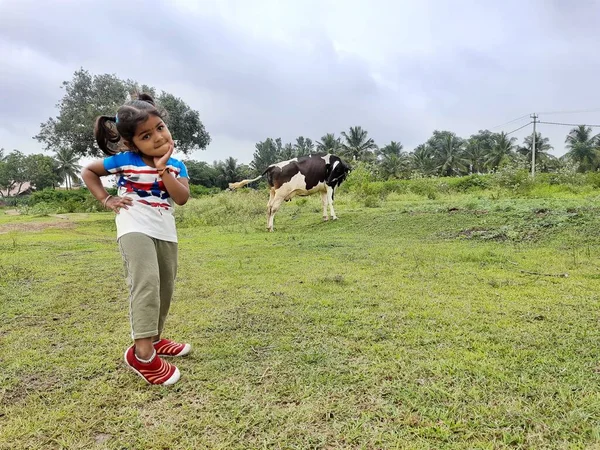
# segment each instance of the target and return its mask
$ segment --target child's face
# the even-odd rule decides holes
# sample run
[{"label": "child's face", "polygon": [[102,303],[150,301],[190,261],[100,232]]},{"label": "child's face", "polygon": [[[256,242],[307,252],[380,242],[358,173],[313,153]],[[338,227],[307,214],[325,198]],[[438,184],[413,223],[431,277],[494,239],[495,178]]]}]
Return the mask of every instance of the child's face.
[{"label": "child's face", "polygon": [[152,115],[144,122],[137,125],[136,133],[133,138],[133,145],[143,154],[150,157],[159,157],[165,155],[168,151],[170,146],[173,142],[170,132],[160,117]]}]

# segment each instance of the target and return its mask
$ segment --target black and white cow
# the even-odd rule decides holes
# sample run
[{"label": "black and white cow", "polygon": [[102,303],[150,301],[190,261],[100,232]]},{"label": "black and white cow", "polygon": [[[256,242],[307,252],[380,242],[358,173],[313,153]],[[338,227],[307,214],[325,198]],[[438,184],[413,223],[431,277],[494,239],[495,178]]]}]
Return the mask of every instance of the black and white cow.
[{"label": "black and white cow", "polygon": [[270,188],[270,196],[267,211],[267,229],[272,232],[274,225],[274,216],[284,201],[288,201],[295,196],[305,196],[320,192],[323,208],[323,219],[328,221],[327,205],[329,205],[332,219],[337,219],[333,206],[334,194],[335,189],[344,181],[351,169],[348,165],[337,156],[332,154],[313,154],[306,156],[300,157],[270,165],[260,176],[250,180],[245,180],[235,183],[229,183],[229,189],[233,190],[259,179],[266,175],[268,184]]}]

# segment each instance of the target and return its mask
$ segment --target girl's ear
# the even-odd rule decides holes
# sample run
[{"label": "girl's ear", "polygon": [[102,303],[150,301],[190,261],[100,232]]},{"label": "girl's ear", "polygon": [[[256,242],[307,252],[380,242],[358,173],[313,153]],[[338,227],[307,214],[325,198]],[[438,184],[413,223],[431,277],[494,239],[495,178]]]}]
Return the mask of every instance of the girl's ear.
[{"label": "girl's ear", "polygon": [[133,151],[136,151],[137,149],[133,143],[134,142],[131,142],[126,140],[122,141],[124,142],[125,146],[129,149]]}]

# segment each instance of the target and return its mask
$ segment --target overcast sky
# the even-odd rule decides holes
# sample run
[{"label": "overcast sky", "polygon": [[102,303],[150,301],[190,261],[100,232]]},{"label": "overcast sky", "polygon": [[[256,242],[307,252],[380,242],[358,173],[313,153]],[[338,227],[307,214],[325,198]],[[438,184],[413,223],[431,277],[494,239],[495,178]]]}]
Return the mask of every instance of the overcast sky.
[{"label": "overcast sky", "polygon": [[[443,0],[163,0],[72,0],[0,0],[0,148],[42,153],[42,146],[32,138],[39,130],[40,123],[58,114],[55,106],[64,94],[60,84],[82,66],[94,74],[111,73],[173,93],[198,111],[213,140],[207,150],[192,154],[193,159],[211,161],[232,156],[242,163],[251,161],[255,143],[269,137],[281,137],[286,143],[301,135],[317,140],[327,132],[337,133],[360,124],[381,147],[392,140],[401,141],[407,151],[427,140],[435,129],[453,131],[465,138],[481,129],[510,131],[529,122],[528,117],[501,127],[491,128],[536,111],[545,121],[600,124],[600,26],[600,1],[526,0],[447,1]],[[563,155],[567,126],[539,125],[539,130],[551,139],[555,155]],[[532,126],[514,134],[521,142]],[[586,113],[547,113],[582,110]]]}]

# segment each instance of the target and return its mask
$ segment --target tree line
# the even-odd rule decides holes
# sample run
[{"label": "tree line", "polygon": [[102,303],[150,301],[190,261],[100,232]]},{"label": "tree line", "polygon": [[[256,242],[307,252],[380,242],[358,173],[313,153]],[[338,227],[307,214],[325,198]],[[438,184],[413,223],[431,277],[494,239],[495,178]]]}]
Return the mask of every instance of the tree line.
[{"label": "tree line", "polygon": [[[521,144],[504,132],[494,133],[488,130],[481,130],[467,138],[462,138],[450,131],[434,131],[430,138],[410,151],[406,151],[400,141],[393,141],[383,146],[378,146],[365,129],[359,126],[349,128],[348,132],[341,132],[337,138],[334,133],[325,134],[318,142],[301,136],[293,143],[283,144],[281,138],[268,138],[256,144],[252,162],[248,165],[238,165],[236,160],[230,157],[223,162],[216,162],[212,165],[187,161],[187,165],[202,164],[204,169],[204,178],[190,180],[204,185],[224,187],[228,182],[261,174],[268,165],[281,161],[315,153],[336,153],[351,164],[362,163],[377,177],[384,180],[392,178],[401,179],[416,176],[461,176],[476,173],[480,174],[493,172],[506,165],[515,164],[531,169],[532,152],[535,151],[536,172],[552,172],[568,165],[574,166],[579,172],[594,171],[600,169],[600,135],[593,135],[591,127],[581,125],[569,131],[565,141],[568,152],[559,159],[549,152],[553,149],[548,138],[537,132],[533,151],[533,135],[526,136]],[[221,183],[206,184],[211,170],[220,176]]]},{"label": "tree line", "polygon": [[46,188],[54,188],[64,183],[68,189],[74,184],[78,184],[81,167],[78,163],[79,157],[69,149],[61,149],[56,151],[54,157],[41,154],[26,155],[17,150],[7,153],[4,149],[0,149],[0,197],[6,197],[12,190],[16,196],[21,192],[27,184],[38,190]]},{"label": "tree line", "polygon": [[[531,134],[518,144],[517,139],[503,132],[495,133],[483,129],[467,138],[463,138],[450,131],[434,131],[430,139],[407,152],[399,140],[379,146],[361,126],[353,126],[337,135],[328,132],[317,141],[300,135],[294,142],[283,143],[281,138],[267,138],[255,145],[252,161],[248,165],[239,163],[233,156],[213,163],[184,159],[188,169],[191,183],[207,187],[226,188],[228,183],[261,174],[268,165],[281,161],[315,153],[336,153],[351,164],[363,164],[380,179],[407,178],[414,176],[454,176],[492,172],[505,165],[517,163],[524,167],[530,167],[533,152],[535,152],[536,171],[550,172],[570,164],[580,172],[595,171],[600,168],[600,138],[589,126],[581,125],[569,131],[565,141],[568,152],[559,159],[552,155],[549,139],[537,132],[534,150]],[[187,155],[194,151],[206,149],[212,139],[202,123],[199,113],[191,108],[181,99],[164,91],[157,95],[155,88],[130,80],[122,80],[111,74],[93,75],[82,68],[75,72],[72,79],[62,83],[66,93],[57,105],[59,114],[40,125],[40,131],[34,138],[44,145],[54,156],[39,154],[27,156],[16,150],[7,154],[4,150],[0,150],[0,189],[10,191],[28,182],[37,189],[65,184],[67,188],[79,181],[79,158],[86,156],[101,156],[93,135],[94,120],[99,115],[113,115],[134,91],[151,93],[166,113],[166,120],[178,150]]]},{"label": "tree line", "polygon": [[[281,138],[268,138],[256,144],[252,160],[249,165],[241,164],[233,157],[211,163],[184,158],[192,184],[213,188],[225,189],[229,183],[258,175],[269,165],[277,162],[315,153],[334,153],[340,155],[352,164],[362,163],[378,178],[383,180],[409,178],[416,176],[459,176],[477,173],[489,173],[509,164],[516,164],[530,169],[533,140],[531,135],[526,136],[521,144],[504,132],[494,133],[485,129],[465,139],[449,131],[434,131],[431,137],[408,153],[399,141],[392,141],[380,148],[362,127],[358,126],[341,133],[339,137],[329,132],[316,142],[300,135],[294,143],[283,144]],[[65,184],[68,188],[79,181],[79,155],[71,148],[64,148],[56,151],[54,157],[38,154],[27,156],[17,151],[7,154],[0,150],[0,189],[9,190],[28,182],[37,189]],[[552,148],[548,138],[536,133],[535,152],[536,172],[554,172],[567,165],[574,166],[578,172],[597,171],[600,167],[600,135],[594,135],[590,127],[582,125],[572,129],[565,138],[567,153],[558,159],[549,153]]]}]

